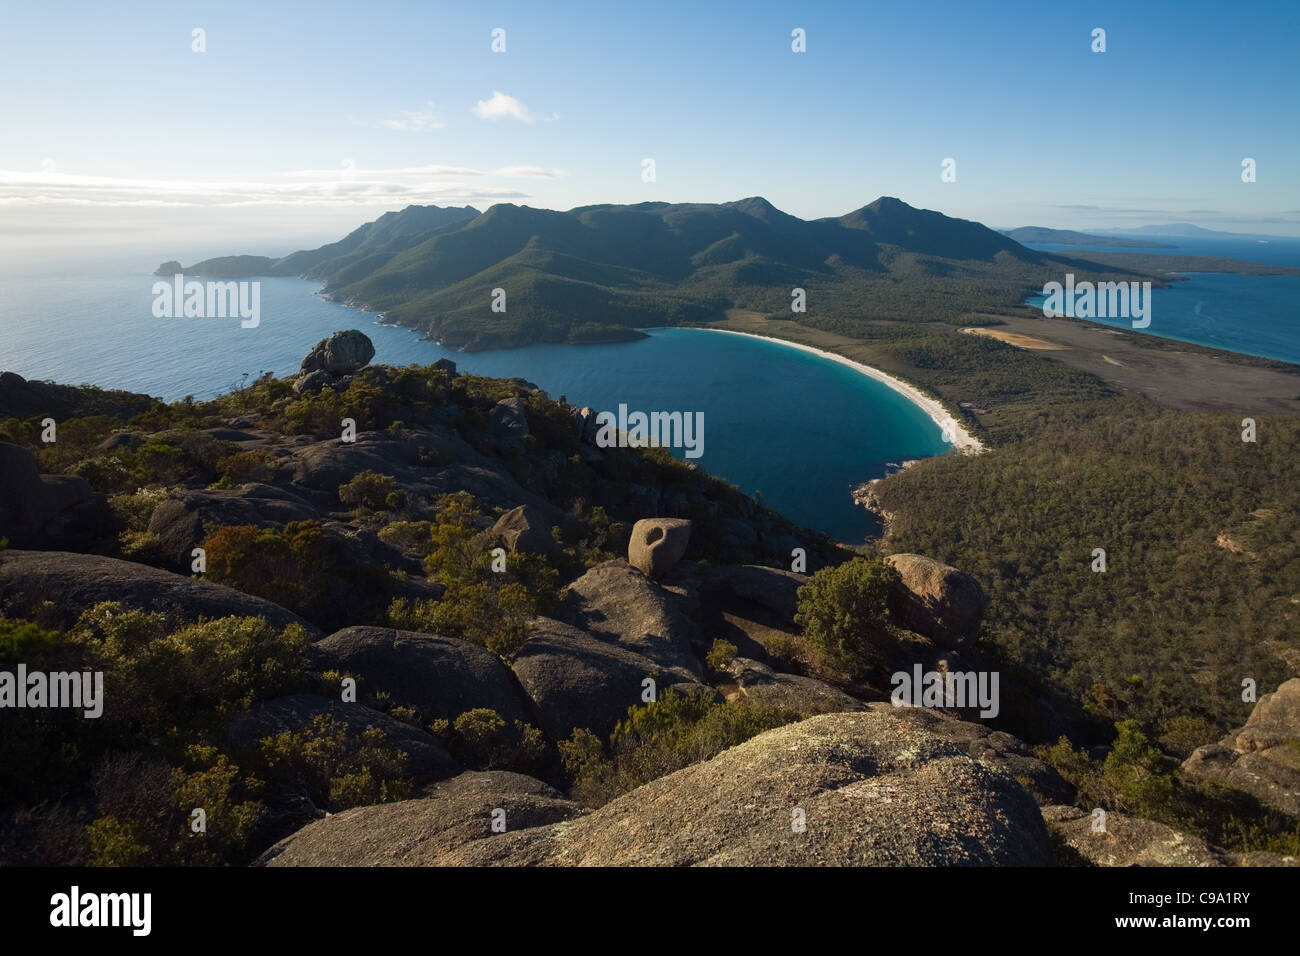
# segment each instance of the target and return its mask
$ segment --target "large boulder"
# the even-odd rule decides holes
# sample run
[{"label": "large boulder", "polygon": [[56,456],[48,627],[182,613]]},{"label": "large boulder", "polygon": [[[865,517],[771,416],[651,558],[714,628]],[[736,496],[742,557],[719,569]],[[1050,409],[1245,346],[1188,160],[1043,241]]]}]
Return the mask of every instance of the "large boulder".
[{"label": "large boulder", "polygon": [[361,692],[385,691],[395,703],[419,708],[425,720],[442,719],[453,720],[470,709],[489,708],[508,721],[532,722],[528,706],[512,675],[496,655],[465,640],[379,627],[358,626],[341,629],[314,645],[313,652],[318,666],[360,676]]},{"label": "large boulder", "polygon": [[316,394],[328,387],[332,387],[336,381],[335,377],[323,369],[317,369],[313,371],[301,373],[292,384],[293,391],[298,394]]},{"label": "large boulder", "polygon": [[668,673],[648,658],[618,644],[607,642],[561,622],[539,617],[530,627],[530,636],[513,661],[512,668],[536,712],[541,729],[552,741],[568,738],[576,728],[585,728],[605,740],[631,707],[642,705],[643,681],[653,675],[657,694],[661,696],[670,687],[685,689],[703,687]]},{"label": "large boulder", "polygon": [[328,716],[344,727],[347,737],[354,738],[371,729],[378,729],[383,733],[384,743],[406,754],[405,774],[417,781],[455,776],[460,770],[439,739],[424,731],[364,706],[309,694],[294,694],[259,702],[232,720],[227,731],[227,742],[235,752],[246,753],[257,749],[260,739],[289,731],[300,732],[319,716]]},{"label": "large boulder", "polygon": [[115,601],[130,609],[163,612],[179,622],[190,623],[206,618],[233,616],[263,617],[277,629],[293,623],[303,626],[311,637],[320,637],[319,630],[283,607],[231,588],[144,565],[106,557],[62,552],[8,550],[0,551],[0,606],[23,607],[51,599],[57,626],[66,627],[74,623],[83,611],[101,602]]},{"label": "large boulder", "polygon": [[1294,859],[1267,852],[1236,853],[1210,844],[1200,838],[1177,831],[1163,824],[1108,810],[1102,818],[1072,806],[1053,805],[1042,808],[1043,816],[1049,827],[1059,835],[1063,842],[1091,864],[1102,867],[1155,866],[1200,867],[1245,866],[1281,866],[1296,865]]},{"label": "large boulder", "polygon": [[511,552],[552,555],[557,551],[557,543],[551,533],[547,516],[531,505],[520,505],[501,515],[491,530],[492,536],[501,542]]},{"label": "large boulder", "polygon": [[703,678],[703,667],[692,646],[701,640],[696,626],[679,608],[673,597],[664,589],[622,561],[613,560],[594,567],[567,587],[577,604],[574,623],[590,635],[615,642],[643,656],[684,681]]},{"label": "large boulder", "polygon": [[374,357],[375,349],[369,337],[357,330],[337,331],[319,342],[302,361],[301,373],[322,371],[335,375],[349,374],[360,370]]},{"label": "large boulder", "polygon": [[8,538],[11,546],[20,546],[36,542],[45,528],[59,516],[92,499],[95,493],[82,478],[40,474],[36,459],[27,449],[10,443],[0,442],[0,513],[0,537]]},{"label": "large boulder", "polygon": [[253,864],[265,866],[434,866],[444,855],[468,843],[493,837],[493,812],[503,811],[506,831],[552,825],[583,814],[583,808],[543,782],[510,771],[466,772],[431,786],[427,793],[416,799],[351,809],[312,823],[271,847]]},{"label": "large boulder", "polygon": [[1043,801],[1074,801],[1077,790],[1066,782],[1052,766],[1034,756],[1032,748],[1014,735],[993,729],[978,720],[963,720],[933,709],[899,707],[898,712],[913,725],[957,746],[980,762],[1008,773]]},{"label": "large boulder", "polygon": [[1181,775],[1195,782],[1214,780],[1246,792],[1294,817],[1300,817],[1300,678],[1292,678],[1259,699],[1243,727],[1228,734],[1217,743],[1199,748],[1182,764]]},{"label": "large boulder", "polygon": [[906,628],[929,638],[939,647],[957,649],[970,647],[975,643],[988,601],[975,579],[961,571],[922,555],[910,554],[896,554],[888,557],[888,561],[897,573],[897,580],[890,596],[890,609],[893,616]]},{"label": "large boulder", "polygon": [[718,592],[761,607],[788,622],[792,622],[798,607],[798,589],[808,581],[807,576],[793,572],[754,565],[727,565],[704,569],[701,578],[701,589],[705,592]]},{"label": "large boulder", "polygon": [[[766,732],[711,759],[650,782],[592,812],[520,829],[508,825],[506,833],[492,834],[480,823],[491,794],[468,806],[477,840],[448,840],[447,800],[420,800],[356,810],[315,823],[279,844],[272,852],[274,863],[346,863],[357,853],[366,861],[428,865],[522,865],[937,866],[982,865],[1047,866],[1055,863],[1049,834],[1034,800],[1009,774],[983,763],[887,706],[856,713],[823,715]],[[546,809],[559,815],[568,809],[551,805]],[[503,806],[513,795],[503,787]]]},{"label": "large boulder", "polygon": [[692,524],[688,519],[662,518],[639,519],[633,527],[628,547],[628,563],[652,579],[662,578],[685,554],[689,544]]}]

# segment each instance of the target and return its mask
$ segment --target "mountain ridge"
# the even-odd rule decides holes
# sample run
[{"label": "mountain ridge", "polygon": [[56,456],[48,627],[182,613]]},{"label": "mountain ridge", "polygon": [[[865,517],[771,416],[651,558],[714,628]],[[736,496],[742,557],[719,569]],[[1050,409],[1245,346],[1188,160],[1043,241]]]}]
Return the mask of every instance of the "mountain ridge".
[{"label": "mountain ridge", "polygon": [[[1029,249],[979,223],[913,207],[894,197],[881,197],[841,216],[806,220],[787,214],[759,195],[722,203],[597,204],[556,211],[509,203],[497,203],[483,211],[411,206],[358,228],[337,243],[279,258],[239,257],[206,260],[184,269],[188,275],[228,278],[262,275],[295,275],[322,280],[327,298],[381,314],[383,322],[417,328],[445,345],[467,349],[510,347],[537,342],[578,343],[639,338],[640,329],[660,325],[708,324],[737,308],[790,317],[793,289],[814,289],[821,312],[877,308],[886,318],[911,319],[932,308],[946,321],[956,321],[958,293],[973,280],[995,279],[997,296],[986,304],[1010,303],[1061,270],[1052,258]],[[947,289],[915,290],[916,280]],[[182,268],[172,261],[159,272]]]}]

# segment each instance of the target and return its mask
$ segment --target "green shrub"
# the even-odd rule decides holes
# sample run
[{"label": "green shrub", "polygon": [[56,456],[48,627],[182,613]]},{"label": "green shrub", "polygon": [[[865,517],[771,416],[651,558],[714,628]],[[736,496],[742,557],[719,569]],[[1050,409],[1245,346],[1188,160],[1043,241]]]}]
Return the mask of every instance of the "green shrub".
[{"label": "green shrub", "polygon": [[884,558],[858,557],[838,566],[817,571],[798,591],[798,609],[794,620],[803,628],[806,639],[831,663],[855,675],[863,675],[878,659],[877,643],[889,630],[888,599],[894,573]]},{"label": "green shrub", "polygon": [[429,729],[443,740],[452,756],[464,766],[477,770],[508,770],[526,774],[536,774],[541,766],[545,756],[545,740],[538,729],[517,720],[509,723],[492,709],[479,708],[464,712],[452,724],[445,720],[436,721]]},{"label": "green shrub", "polygon": [[1037,748],[1036,754],[1054,767],[1063,778],[1079,789],[1077,804],[1089,810],[1099,807],[1151,820],[1238,852],[1262,850],[1286,855],[1300,853],[1300,822],[1246,793],[1211,780],[1195,786],[1183,783],[1178,776],[1179,763],[1152,745],[1133,720],[1116,723],[1117,735],[1111,751],[1104,760],[1092,760],[1084,751],[1075,749],[1064,736],[1054,746]]},{"label": "green shrub", "polygon": [[394,600],[388,609],[387,624],[393,628],[458,637],[478,644],[507,660],[512,658],[527,640],[527,625],[536,615],[536,602],[523,585],[508,581],[500,584],[483,583],[449,586],[441,600]]},{"label": "green shrub", "polygon": [[115,495],[109,498],[108,503],[111,509],[122,521],[128,532],[146,532],[155,508],[170,496],[169,489],[156,485],[139,489],[135,492]]},{"label": "green shrub", "polygon": [[[207,578],[279,604],[329,629],[381,619],[394,583],[385,568],[360,559],[341,537],[327,533],[319,521],[289,522],[283,530],[253,526],[223,526],[206,538]],[[348,588],[338,586],[340,581],[348,581]]]},{"label": "green shrub", "polygon": [[560,756],[576,797],[595,806],[668,773],[708,759],[763,732],[799,719],[799,712],[742,699],[731,703],[718,703],[713,693],[697,688],[687,694],[670,690],[656,701],[630,709],[611,735],[609,759],[602,756],[598,739],[587,730],[578,730],[559,746]]},{"label": "green shrub", "polygon": [[436,519],[431,526],[429,552],[424,565],[445,587],[441,600],[395,600],[388,609],[387,622],[392,627],[459,637],[476,643],[509,660],[527,640],[527,623],[540,614],[554,614],[562,598],[554,589],[559,573],[540,555],[517,553],[509,555],[505,571],[494,571],[491,542],[475,528],[480,515],[471,496],[461,493],[440,499]]},{"label": "green shrub", "polygon": [[341,502],[362,509],[374,511],[385,510],[394,510],[403,506],[405,502],[404,492],[397,488],[394,477],[367,470],[359,473],[338,488],[338,496]]},{"label": "green shrub", "polygon": [[395,521],[388,524],[378,532],[378,537],[387,544],[404,552],[409,552],[427,556],[434,547],[432,539],[433,521]]},{"label": "green shrub", "polygon": [[170,630],[163,614],[120,609],[117,605],[106,602],[84,612],[74,630],[74,639],[92,651],[112,693],[112,704],[101,719],[105,727],[134,732],[147,739],[175,741],[178,753],[207,734],[219,732],[230,717],[248,708],[254,701],[293,692],[305,687],[308,635],[300,625],[292,624],[279,631],[261,618],[231,617],[205,621]]},{"label": "green shrub", "polygon": [[288,731],[260,740],[261,774],[268,782],[304,796],[318,808],[335,812],[355,806],[407,799],[411,794],[411,781],[405,777],[407,754],[386,743],[383,731],[373,727],[355,735],[346,725],[327,714],[317,715],[302,731]]},{"label": "green shrub", "polygon": [[711,650],[706,654],[706,663],[709,669],[717,674],[726,672],[737,656],[737,646],[721,638],[716,638],[713,643]]},{"label": "green shrub", "polygon": [[246,483],[267,483],[273,479],[278,466],[276,458],[263,449],[254,449],[249,451],[238,452],[220,459],[216,462],[216,470],[220,479],[213,485],[217,488],[234,488]]},{"label": "green shrub", "polygon": [[802,664],[804,655],[804,647],[798,639],[780,634],[774,634],[764,640],[764,648],[773,664],[781,668],[789,668],[796,667]]},{"label": "green shrub", "polygon": [[0,664],[11,665],[19,663],[27,663],[30,669],[37,669],[40,662],[45,659],[60,637],[57,632],[43,630],[30,622],[0,617]]}]

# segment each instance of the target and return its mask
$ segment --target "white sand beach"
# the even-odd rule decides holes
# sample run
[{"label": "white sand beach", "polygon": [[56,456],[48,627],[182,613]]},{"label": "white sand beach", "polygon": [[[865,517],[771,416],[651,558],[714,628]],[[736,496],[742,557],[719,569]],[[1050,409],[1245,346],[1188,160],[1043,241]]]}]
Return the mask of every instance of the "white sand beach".
[{"label": "white sand beach", "polygon": [[815,354],[847,366],[897,391],[923,410],[940,428],[955,436],[953,444],[964,454],[978,454],[984,450],[983,444],[966,430],[943,406],[938,400],[928,397],[913,385],[873,367],[857,362],[838,354],[802,344],[773,337],[724,329],[696,327],[703,330],[755,338]]}]

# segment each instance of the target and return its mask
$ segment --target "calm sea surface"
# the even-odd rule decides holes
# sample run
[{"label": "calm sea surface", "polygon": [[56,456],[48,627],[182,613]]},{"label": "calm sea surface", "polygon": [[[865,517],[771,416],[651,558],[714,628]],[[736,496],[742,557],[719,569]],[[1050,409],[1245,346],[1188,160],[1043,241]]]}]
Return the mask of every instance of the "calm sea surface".
[{"label": "calm sea surface", "polygon": [[[1197,344],[1300,364],[1300,276],[1253,276],[1213,273],[1195,273],[1165,289],[1153,289],[1151,323],[1145,333]],[[1120,249],[1099,244],[1095,247],[1063,246],[1055,244],[1028,244],[1030,248],[1086,258],[1086,250],[1227,257],[1266,264],[1300,267],[1300,241],[1287,239],[1257,240],[1142,236],[1146,240],[1170,244],[1170,249]],[[1131,329],[1131,319],[1096,319],[1092,321]],[[1026,303],[1041,307],[1043,296],[1029,298]]]}]

